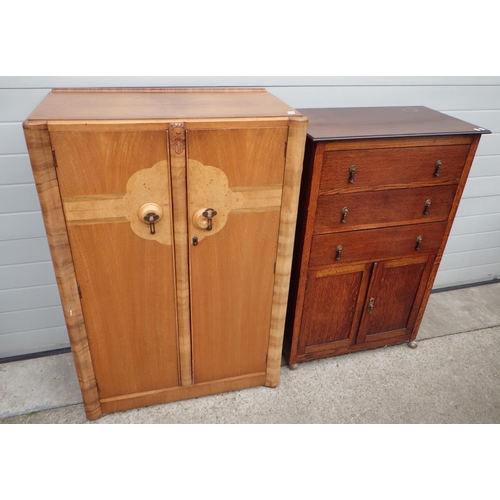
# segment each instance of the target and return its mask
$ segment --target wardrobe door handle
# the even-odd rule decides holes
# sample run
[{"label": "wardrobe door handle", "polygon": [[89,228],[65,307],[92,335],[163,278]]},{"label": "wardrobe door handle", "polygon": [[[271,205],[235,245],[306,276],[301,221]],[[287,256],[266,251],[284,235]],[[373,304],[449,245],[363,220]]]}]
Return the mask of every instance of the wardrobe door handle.
[{"label": "wardrobe door handle", "polygon": [[154,235],[156,233],[156,229],[155,224],[161,219],[163,212],[161,206],[155,203],[147,203],[139,208],[138,215],[139,219],[144,223],[149,225],[150,230],[150,234]]},{"label": "wardrobe door handle", "polygon": [[213,229],[213,218],[217,215],[217,211],[212,208],[202,208],[195,213],[193,217],[193,222],[195,226],[199,229],[210,231]]}]

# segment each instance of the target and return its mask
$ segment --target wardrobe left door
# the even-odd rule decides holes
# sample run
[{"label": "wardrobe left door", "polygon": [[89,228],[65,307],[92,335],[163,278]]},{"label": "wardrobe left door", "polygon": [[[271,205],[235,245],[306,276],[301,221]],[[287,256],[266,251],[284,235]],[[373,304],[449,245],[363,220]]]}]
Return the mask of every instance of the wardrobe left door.
[{"label": "wardrobe left door", "polygon": [[85,324],[101,402],[107,399],[179,386],[179,367],[170,178],[168,134],[164,127],[152,126],[135,129],[132,125],[49,125],[50,136],[57,166],[57,174],[63,205],[73,261],[80,292]]}]

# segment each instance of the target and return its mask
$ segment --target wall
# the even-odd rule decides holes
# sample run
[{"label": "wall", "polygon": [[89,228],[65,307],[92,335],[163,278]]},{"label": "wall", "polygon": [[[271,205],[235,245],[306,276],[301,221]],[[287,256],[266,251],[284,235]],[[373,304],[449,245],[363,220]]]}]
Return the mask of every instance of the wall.
[{"label": "wall", "polygon": [[489,281],[500,277],[500,77],[0,77],[0,358],[61,348],[69,345],[39,205],[22,130],[22,122],[53,87],[114,86],[263,86],[295,108],[320,107],[423,105],[489,129],[494,133],[482,138],[435,284],[435,289]]}]

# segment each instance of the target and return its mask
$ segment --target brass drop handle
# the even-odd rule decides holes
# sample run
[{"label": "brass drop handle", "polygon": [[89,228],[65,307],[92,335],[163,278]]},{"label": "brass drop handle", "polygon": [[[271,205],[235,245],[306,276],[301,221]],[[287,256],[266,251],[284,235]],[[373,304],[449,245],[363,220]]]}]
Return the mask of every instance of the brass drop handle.
[{"label": "brass drop handle", "polygon": [[440,172],[442,164],[442,160],[438,160],[436,163],[436,169],[434,175],[435,177],[439,177],[440,176]]},{"label": "brass drop handle", "polygon": [[422,236],[418,236],[416,240],[416,245],[415,249],[416,251],[420,251],[421,249],[421,244],[423,240],[423,238]]},{"label": "brass drop handle", "polygon": [[429,215],[429,210],[431,205],[431,201],[429,198],[427,201],[426,199],[425,206],[424,215]]},{"label": "brass drop handle", "polygon": [[349,183],[354,184],[355,180],[354,176],[356,171],[356,165],[352,165],[349,169],[350,176],[349,181]]},{"label": "brass drop handle", "polygon": [[368,307],[367,312],[370,314],[372,314],[374,307],[375,298],[370,298]]},{"label": "brass drop handle", "polygon": [[207,225],[207,231],[211,231],[212,229],[212,219],[218,214],[215,210],[211,208],[207,208],[204,212],[203,210],[202,216],[206,218],[208,222]]},{"label": "brass drop handle", "polygon": [[345,224],[347,221],[347,215],[349,210],[348,207],[344,207],[342,210],[342,214],[343,216],[341,222],[341,223]]},{"label": "brass drop handle", "polygon": [[343,246],[342,245],[338,245],[336,249],[337,253],[336,260],[339,261],[341,260],[341,254],[343,250]]},{"label": "brass drop handle", "polygon": [[196,211],[193,216],[193,223],[198,229],[210,231],[213,229],[213,217],[217,216],[217,211],[212,208],[203,208]]},{"label": "brass drop handle", "polygon": [[161,219],[163,213],[161,206],[155,203],[146,203],[139,209],[138,214],[139,219],[144,223],[149,225],[150,230],[150,234],[154,235],[156,232],[156,228],[155,224]]}]

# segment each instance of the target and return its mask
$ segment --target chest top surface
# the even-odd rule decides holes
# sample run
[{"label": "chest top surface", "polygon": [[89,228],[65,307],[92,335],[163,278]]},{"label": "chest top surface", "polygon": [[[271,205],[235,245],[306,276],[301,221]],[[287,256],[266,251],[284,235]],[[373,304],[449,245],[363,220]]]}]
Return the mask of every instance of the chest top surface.
[{"label": "chest top surface", "polygon": [[488,130],[423,106],[413,106],[411,107],[367,107],[345,108],[320,108],[298,109],[300,113],[307,117],[309,123],[308,130],[308,137],[314,141],[326,141],[352,139],[443,135],[479,134],[492,133]]},{"label": "chest top surface", "polygon": [[126,88],[92,89],[53,89],[29,116],[28,121],[87,120],[179,120],[196,119],[255,118],[278,117],[282,118],[299,117],[299,113],[291,107],[263,89],[255,88]]}]

